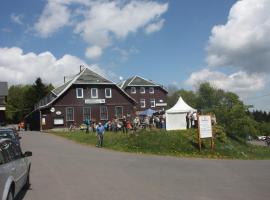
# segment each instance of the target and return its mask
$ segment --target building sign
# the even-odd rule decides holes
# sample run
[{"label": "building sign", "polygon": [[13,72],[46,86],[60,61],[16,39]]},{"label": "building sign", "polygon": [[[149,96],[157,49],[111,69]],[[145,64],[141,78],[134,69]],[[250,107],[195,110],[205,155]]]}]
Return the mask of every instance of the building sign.
[{"label": "building sign", "polygon": [[62,114],[61,111],[56,111],[56,115],[61,115]]},{"label": "building sign", "polygon": [[105,99],[85,99],[85,104],[104,104],[105,103]]},{"label": "building sign", "polygon": [[63,125],[64,123],[64,119],[62,118],[55,118],[54,121],[54,125]]},{"label": "building sign", "polygon": [[199,126],[200,138],[211,138],[212,136],[212,131],[211,116],[209,115],[202,115],[200,116],[199,117]]},{"label": "building sign", "polygon": [[156,103],[156,107],[161,106],[167,106],[167,103]]}]

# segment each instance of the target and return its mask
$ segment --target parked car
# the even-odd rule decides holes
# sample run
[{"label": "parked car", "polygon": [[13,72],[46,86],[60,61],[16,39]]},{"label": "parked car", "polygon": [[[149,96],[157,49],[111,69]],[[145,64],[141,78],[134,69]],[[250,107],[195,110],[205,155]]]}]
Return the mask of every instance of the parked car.
[{"label": "parked car", "polygon": [[20,146],[16,145],[11,139],[6,139],[2,138],[0,141],[0,200],[13,200],[21,189],[30,187],[30,172],[31,164],[29,158],[27,157],[32,156],[32,152],[28,152],[22,153]]},{"label": "parked car", "polygon": [[14,142],[19,146],[20,146],[20,141],[21,137],[18,135],[17,131],[11,128],[0,128],[0,138],[8,138],[10,139]]}]

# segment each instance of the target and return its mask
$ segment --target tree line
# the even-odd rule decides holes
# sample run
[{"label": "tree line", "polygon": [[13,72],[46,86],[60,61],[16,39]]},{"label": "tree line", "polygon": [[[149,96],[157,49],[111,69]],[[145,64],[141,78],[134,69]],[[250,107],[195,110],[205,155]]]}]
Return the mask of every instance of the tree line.
[{"label": "tree line", "polygon": [[32,111],[34,110],[34,105],[40,100],[44,97],[54,88],[52,84],[45,84],[43,83],[41,78],[37,78],[33,84],[19,85],[13,85],[9,88],[8,93],[6,108],[6,114],[7,122],[10,123],[18,123],[28,114]]},{"label": "tree line", "polygon": [[180,96],[191,106],[195,108],[199,111],[203,113],[214,113],[216,116],[218,124],[225,132],[228,136],[235,137],[246,137],[249,135],[253,136],[260,135],[270,135],[270,123],[269,118],[270,114],[262,111],[249,112],[249,106],[245,105],[240,99],[238,95],[232,92],[228,92],[218,88],[212,86],[206,82],[199,85],[196,91],[190,91],[182,89],[173,92],[171,87],[170,94],[168,100],[168,107],[172,107],[177,101],[179,96]]}]

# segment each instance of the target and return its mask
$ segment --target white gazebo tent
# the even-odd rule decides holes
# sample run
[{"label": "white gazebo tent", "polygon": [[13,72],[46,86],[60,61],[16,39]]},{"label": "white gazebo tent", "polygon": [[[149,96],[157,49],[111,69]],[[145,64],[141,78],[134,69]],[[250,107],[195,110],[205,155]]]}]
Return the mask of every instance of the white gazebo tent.
[{"label": "white gazebo tent", "polygon": [[166,110],[166,130],[175,130],[186,129],[186,114],[190,112],[196,112],[196,109],[195,109],[190,106],[180,97],[179,98],[179,99],[175,105],[171,108],[168,110]]}]

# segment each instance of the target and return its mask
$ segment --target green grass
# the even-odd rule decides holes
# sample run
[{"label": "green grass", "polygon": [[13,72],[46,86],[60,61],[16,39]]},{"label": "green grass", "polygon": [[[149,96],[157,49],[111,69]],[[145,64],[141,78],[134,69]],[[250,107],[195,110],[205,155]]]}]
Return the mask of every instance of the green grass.
[{"label": "green grass", "polygon": [[[211,151],[210,144],[210,140],[203,140],[202,151],[198,150],[196,130],[176,131],[164,131],[154,130],[152,131],[146,131],[130,134],[132,133],[126,134],[119,132],[118,133],[106,132],[104,138],[104,148],[106,148],[118,151],[162,155],[166,155],[182,157],[193,157],[210,158],[233,159],[270,159],[270,147],[264,147],[251,145],[240,139],[234,139],[228,138],[223,141],[215,138],[215,152]],[[84,144],[96,146],[97,140],[95,133],[86,134],[81,131],[77,131],[73,132],[52,132],[53,134]]]}]

